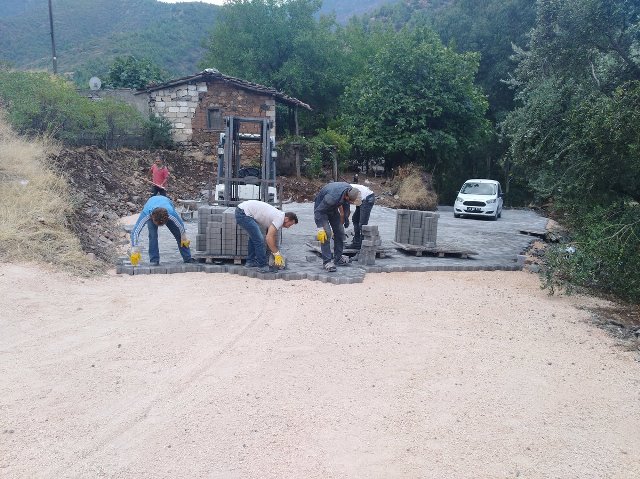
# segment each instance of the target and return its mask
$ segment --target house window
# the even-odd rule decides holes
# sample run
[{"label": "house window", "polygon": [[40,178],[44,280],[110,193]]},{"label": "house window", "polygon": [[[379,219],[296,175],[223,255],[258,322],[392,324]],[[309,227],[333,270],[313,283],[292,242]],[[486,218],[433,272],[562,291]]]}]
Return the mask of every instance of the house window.
[{"label": "house window", "polygon": [[209,108],[207,111],[207,128],[215,130],[223,130],[223,124],[222,113],[220,109],[214,108]]}]

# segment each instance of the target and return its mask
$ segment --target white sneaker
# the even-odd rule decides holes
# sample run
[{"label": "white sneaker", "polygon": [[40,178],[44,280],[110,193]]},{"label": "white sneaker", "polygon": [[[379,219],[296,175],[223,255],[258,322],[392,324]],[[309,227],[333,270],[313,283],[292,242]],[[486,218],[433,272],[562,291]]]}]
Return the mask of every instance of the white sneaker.
[{"label": "white sneaker", "polygon": [[344,266],[349,265],[351,261],[349,257],[345,255],[342,255],[340,259],[335,262],[336,265],[339,266]]},{"label": "white sneaker", "polygon": [[334,272],[336,271],[336,267],[332,260],[323,265],[323,268],[328,272]]}]

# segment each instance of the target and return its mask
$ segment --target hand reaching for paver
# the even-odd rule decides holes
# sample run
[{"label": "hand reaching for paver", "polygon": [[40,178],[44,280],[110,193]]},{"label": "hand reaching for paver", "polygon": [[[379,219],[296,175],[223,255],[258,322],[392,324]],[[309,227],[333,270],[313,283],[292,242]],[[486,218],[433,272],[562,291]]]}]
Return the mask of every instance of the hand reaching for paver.
[{"label": "hand reaching for paver", "polygon": [[182,236],[180,244],[181,247],[185,247],[189,248],[190,246],[190,241],[187,237],[186,235],[184,236]]},{"label": "hand reaching for paver", "polygon": [[133,266],[137,266],[139,263],[141,259],[141,255],[140,251],[138,247],[134,247],[131,249],[130,256],[130,261]]},{"label": "hand reaching for paver", "polygon": [[279,268],[284,268],[285,266],[285,262],[284,258],[281,254],[280,251],[276,251],[278,252],[273,253],[274,257],[274,265]]}]

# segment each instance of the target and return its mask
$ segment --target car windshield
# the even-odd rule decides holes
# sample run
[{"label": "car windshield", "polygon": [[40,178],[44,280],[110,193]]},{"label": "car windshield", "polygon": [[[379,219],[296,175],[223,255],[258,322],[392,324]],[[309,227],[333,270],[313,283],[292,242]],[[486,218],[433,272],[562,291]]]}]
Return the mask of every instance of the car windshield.
[{"label": "car windshield", "polygon": [[494,195],[496,190],[495,184],[485,183],[476,183],[472,182],[470,183],[465,183],[460,191],[461,194],[489,195]]}]

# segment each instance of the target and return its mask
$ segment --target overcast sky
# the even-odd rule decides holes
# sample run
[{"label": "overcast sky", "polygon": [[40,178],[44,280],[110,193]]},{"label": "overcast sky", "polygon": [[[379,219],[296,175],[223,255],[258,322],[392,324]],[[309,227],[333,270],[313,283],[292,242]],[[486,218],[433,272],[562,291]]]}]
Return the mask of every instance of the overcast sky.
[{"label": "overcast sky", "polygon": [[[224,0],[197,0],[204,3],[208,3],[212,4],[221,5],[224,3]],[[178,3],[188,1],[195,1],[193,0],[157,0],[166,3]]]}]

